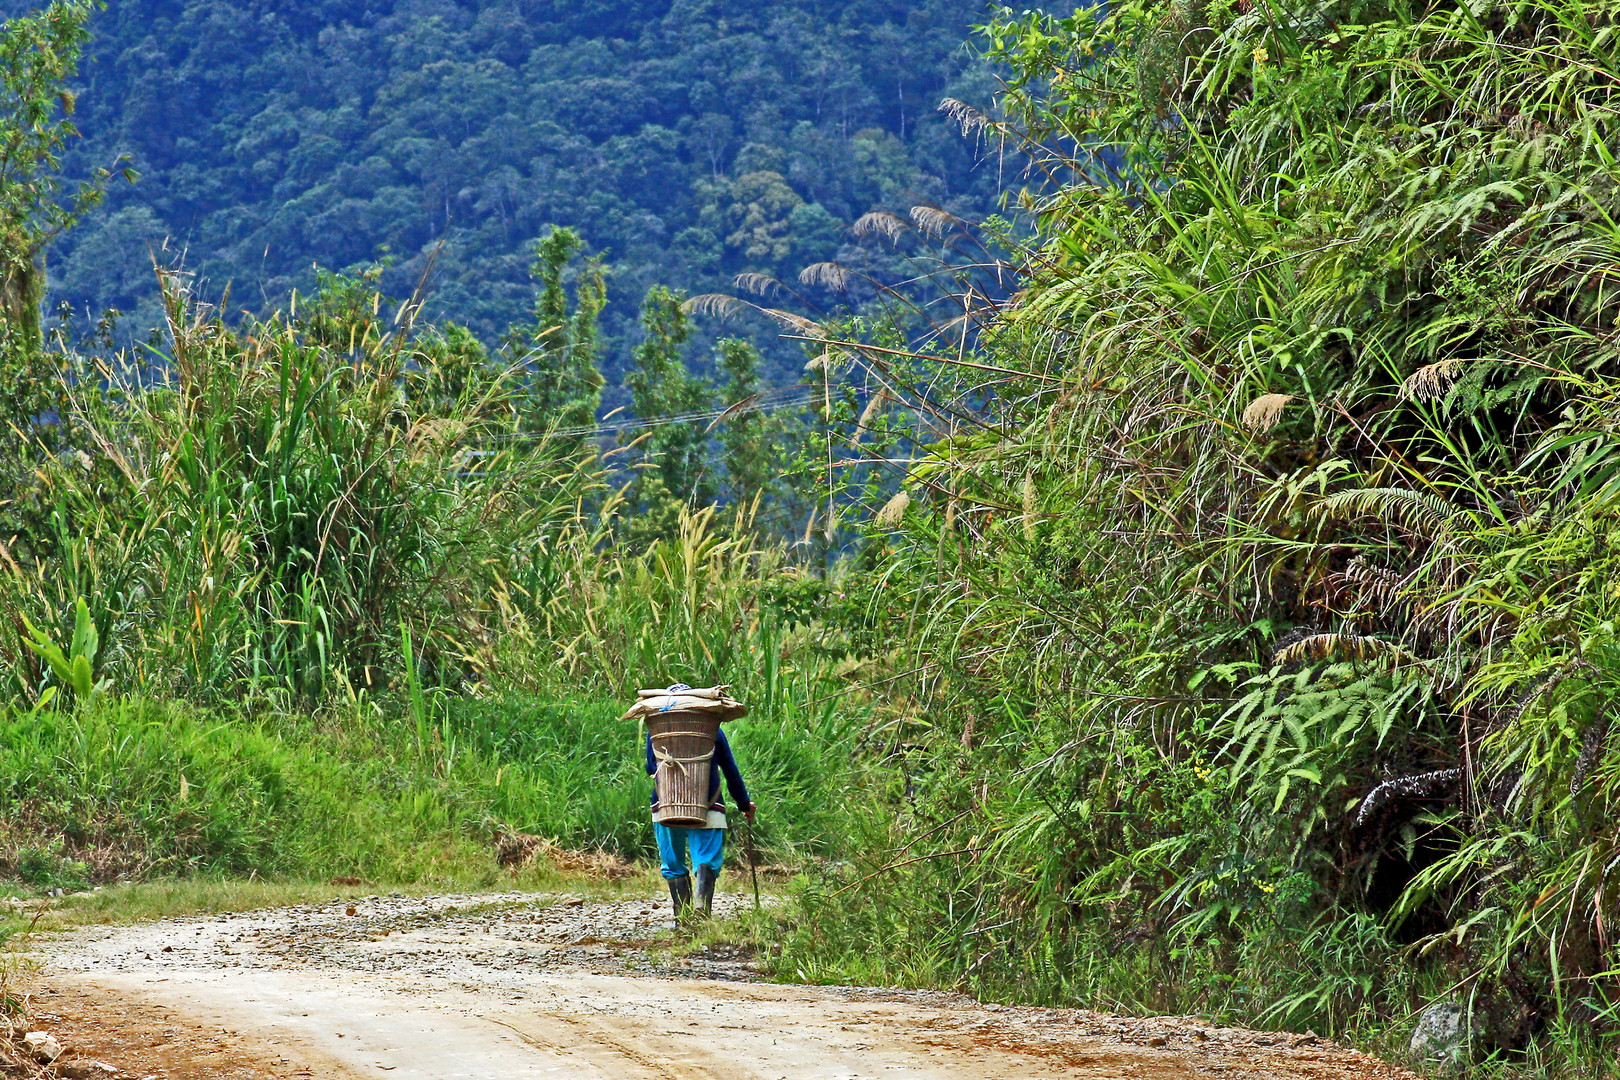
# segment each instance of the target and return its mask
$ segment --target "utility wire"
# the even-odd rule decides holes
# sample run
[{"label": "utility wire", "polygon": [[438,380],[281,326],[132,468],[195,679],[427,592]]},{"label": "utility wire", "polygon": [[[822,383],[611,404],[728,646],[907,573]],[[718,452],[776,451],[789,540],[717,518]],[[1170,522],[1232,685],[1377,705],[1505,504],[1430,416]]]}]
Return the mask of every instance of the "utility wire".
[{"label": "utility wire", "polygon": [[[653,429],[666,426],[717,420],[729,413],[736,416],[757,412],[772,412],[811,404],[819,399],[820,394],[801,385],[767,391],[760,395],[760,400],[740,409],[736,404],[721,408],[653,418],[632,418],[610,423],[533,432],[509,432],[484,437],[481,442],[500,442],[585,436],[599,436],[635,430]],[[773,401],[768,399],[784,392],[792,396]]]}]

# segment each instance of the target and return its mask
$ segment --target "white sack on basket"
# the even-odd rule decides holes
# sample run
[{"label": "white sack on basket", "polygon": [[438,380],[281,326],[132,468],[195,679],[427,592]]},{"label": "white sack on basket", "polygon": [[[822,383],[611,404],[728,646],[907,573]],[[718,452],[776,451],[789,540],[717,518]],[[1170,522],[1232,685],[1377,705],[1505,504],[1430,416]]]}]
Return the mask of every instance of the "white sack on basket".
[{"label": "white sack on basket", "polygon": [[624,714],[624,719],[637,719],[664,712],[696,712],[718,717],[722,721],[737,719],[747,714],[746,706],[728,695],[729,685],[703,689],[684,689],[674,692],[667,689],[642,690],[638,701]]},{"label": "white sack on basket", "polygon": [[730,684],[706,688],[694,688],[682,686],[678,689],[666,688],[649,688],[638,690],[638,697],[645,698],[670,696],[674,694],[717,700],[729,697]]}]

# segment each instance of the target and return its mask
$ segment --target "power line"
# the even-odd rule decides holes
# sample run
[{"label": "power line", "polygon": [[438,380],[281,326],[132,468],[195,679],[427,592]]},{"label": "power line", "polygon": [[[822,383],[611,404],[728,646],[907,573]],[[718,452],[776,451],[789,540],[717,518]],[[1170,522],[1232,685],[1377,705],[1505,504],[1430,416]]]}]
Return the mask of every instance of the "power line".
[{"label": "power line", "polygon": [[[759,412],[772,412],[805,406],[818,400],[820,391],[802,385],[765,391],[754,403],[742,408],[735,404],[722,408],[652,418],[629,418],[611,423],[556,429],[538,432],[510,432],[483,437],[480,442],[507,442],[550,438],[597,437],[629,431],[647,430],[678,424],[688,424],[717,420],[726,415],[741,416]],[[769,399],[784,392],[792,396],[775,400]]]}]

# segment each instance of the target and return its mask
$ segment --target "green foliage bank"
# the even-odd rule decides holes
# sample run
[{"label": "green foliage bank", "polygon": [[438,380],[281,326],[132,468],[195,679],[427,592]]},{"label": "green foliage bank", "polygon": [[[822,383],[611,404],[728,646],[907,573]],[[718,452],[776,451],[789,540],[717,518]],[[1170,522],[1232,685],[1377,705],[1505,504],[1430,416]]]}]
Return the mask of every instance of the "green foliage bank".
[{"label": "green foliage bank", "polygon": [[893,754],[867,774],[886,811],[864,823],[866,851],[851,872],[806,897],[817,928],[796,943],[802,973],[962,983],[997,996],[1239,1016],[1302,1029],[1397,1028],[1427,1001],[1448,996],[1471,1008],[1482,1050],[1535,1057],[1565,1035],[1578,1073],[1612,1064],[1620,988],[1615,978],[1620,761],[1609,719],[1620,676],[1616,636],[1616,280],[1620,277],[1615,112],[1620,85],[1617,9],[1609,3],[1452,4],[1126,3],[1062,18],[1005,12],[985,34],[1009,74],[1006,125],[959,106],[963,126],[1020,140],[1051,182],[1026,197],[1042,241],[1027,257],[1025,292],[1000,314],[986,359],[1013,371],[981,431],[939,446],[911,474],[913,496],[898,529],[878,532],[868,613],[887,620],[895,671],[922,669],[910,695],[895,695]]}]

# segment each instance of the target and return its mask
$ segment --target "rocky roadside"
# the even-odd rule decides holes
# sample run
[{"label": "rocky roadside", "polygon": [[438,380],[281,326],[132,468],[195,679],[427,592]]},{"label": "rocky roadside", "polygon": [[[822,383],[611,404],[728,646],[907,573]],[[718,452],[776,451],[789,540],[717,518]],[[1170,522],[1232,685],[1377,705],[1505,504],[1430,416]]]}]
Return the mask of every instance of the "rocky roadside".
[{"label": "rocky roadside", "polygon": [[[127,1075],[124,1070],[95,1058],[81,1055],[76,1044],[66,1043],[52,1032],[38,1028],[34,1023],[7,1030],[0,1040],[0,1074],[42,1080],[116,1080]],[[38,1020],[43,1022],[56,1017],[41,1016]],[[142,1080],[160,1080],[155,1075]]]},{"label": "rocky roadside", "polygon": [[[416,897],[393,894],[183,920],[163,920],[135,927],[85,929],[40,950],[52,964],[83,972],[152,968],[180,971],[228,966],[245,969],[298,967],[378,974],[401,972],[436,978],[468,978],[481,988],[503,981],[503,975],[526,976],[538,968],[569,967],[607,974],[755,980],[764,972],[749,948],[717,944],[679,957],[668,950],[676,941],[667,902],[656,897],[601,901],[576,894],[495,893]],[[725,918],[752,906],[750,897],[724,892],[716,897],[716,917]]]},{"label": "rocky roadside", "polygon": [[[375,1075],[430,1078],[477,1075],[615,1077],[756,1077],[734,1063],[751,1060],[774,1078],[907,1076],[959,1080],[994,1075],[1092,1080],[1187,1080],[1198,1077],[1262,1080],[1413,1080],[1412,1075],[1317,1037],[1219,1027],[1195,1018],[1136,1019],[1081,1011],[986,1005],[952,993],[877,988],[785,986],[765,981],[762,959],[732,944],[676,950],[666,902],[653,895],[604,900],[579,895],[504,894],[421,897],[381,895],[249,912],[79,930],[41,944],[45,988],[33,1015],[63,1046],[58,1062],[16,1076],[100,1075],[127,1080],[297,1080]],[[751,908],[752,897],[723,892],[716,901],[722,916]],[[113,1071],[66,1073],[65,1065],[109,1061]]]}]

